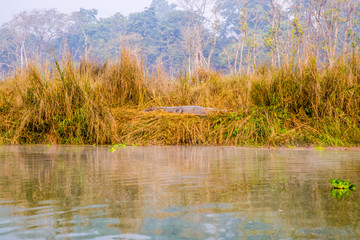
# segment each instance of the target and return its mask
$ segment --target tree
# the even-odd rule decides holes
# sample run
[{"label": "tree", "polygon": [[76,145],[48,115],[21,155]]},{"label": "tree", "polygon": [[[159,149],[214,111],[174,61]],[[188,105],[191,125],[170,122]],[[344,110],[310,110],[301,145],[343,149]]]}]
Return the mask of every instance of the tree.
[{"label": "tree", "polygon": [[[203,68],[210,68],[211,58],[213,52],[216,46],[216,41],[218,26],[217,7],[214,0],[178,0],[181,8],[185,10],[187,14],[185,24],[182,30],[183,44],[186,56],[188,60],[188,71],[191,77],[191,71]],[[208,50],[208,57],[205,56],[205,51],[210,45],[210,50]]]},{"label": "tree", "polygon": [[10,70],[14,70],[17,66],[16,64],[17,62],[18,56],[16,55],[18,51],[17,49],[18,45],[16,44],[16,40],[14,37],[14,33],[10,30],[5,28],[1,28],[0,31],[0,71],[4,73],[6,73],[10,71]]},{"label": "tree", "polygon": [[42,61],[47,58],[49,52],[51,52],[51,42],[55,39],[61,37],[69,25],[65,14],[60,13],[53,9],[48,10],[34,10],[30,12],[23,12],[15,15],[13,19],[7,23],[3,25],[3,29],[7,29],[7,31],[11,36],[11,38],[14,42],[16,51],[15,55],[21,69],[26,66],[28,58],[35,59]]},{"label": "tree", "polygon": [[90,34],[87,31],[89,27],[97,23],[97,15],[98,11],[94,9],[89,10],[81,8],[79,11],[71,13],[69,17],[71,24],[71,26],[65,36],[64,40],[68,48],[74,59],[79,60],[83,55],[86,59],[89,54],[90,48],[89,39],[88,35]]},{"label": "tree", "polygon": [[[266,31],[269,31],[270,26],[266,16],[270,9],[269,1],[230,0],[218,0],[217,4],[219,8],[219,12],[223,20],[221,24],[220,38],[223,43],[222,51],[227,61],[230,71],[237,74],[243,71],[245,66],[247,66],[246,71],[250,73],[251,67],[255,68],[257,59],[261,57],[257,56],[266,50],[264,49],[266,41],[260,40],[265,38]],[[261,58],[265,59],[263,55]]]}]

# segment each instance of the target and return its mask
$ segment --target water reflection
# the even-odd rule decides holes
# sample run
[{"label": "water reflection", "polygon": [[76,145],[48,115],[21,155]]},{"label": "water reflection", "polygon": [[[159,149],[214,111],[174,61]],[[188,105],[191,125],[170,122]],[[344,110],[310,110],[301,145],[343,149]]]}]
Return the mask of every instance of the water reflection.
[{"label": "water reflection", "polygon": [[353,192],[345,197],[333,197],[329,194],[331,187],[328,182],[330,178],[345,178],[359,184],[360,154],[356,151],[270,150],[234,148],[227,147],[126,147],[110,153],[108,147],[15,146],[1,146],[0,154],[0,239],[38,238],[59,239],[249,239],[330,238],[349,239],[360,238],[360,219],[359,192]]}]

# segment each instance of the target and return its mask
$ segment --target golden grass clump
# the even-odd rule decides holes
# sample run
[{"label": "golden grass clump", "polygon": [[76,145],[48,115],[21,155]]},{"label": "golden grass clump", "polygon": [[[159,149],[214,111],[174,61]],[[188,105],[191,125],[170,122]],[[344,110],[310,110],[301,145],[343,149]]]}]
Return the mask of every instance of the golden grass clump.
[{"label": "golden grass clump", "polygon": [[146,75],[143,66],[142,62],[128,50],[129,49],[124,48],[121,53],[120,59],[111,64],[107,64],[104,68],[104,71],[101,75],[101,80],[103,85],[103,89],[107,96],[110,101],[111,106],[137,105],[142,105],[149,98],[145,84],[146,82]]},{"label": "golden grass clump", "polygon": [[203,69],[200,77],[201,81],[199,81],[197,76],[193,76],[190,80],[188,75],[182,76],[170,82],[171,85],[166,87],[166,92],[160,90],[155,90],[152,99],[153,100],[152,104],[159,105],[175,106],[184,105],[196,105],[236,111],[241,109],[250,105],[249,99],[250,101],[249,89],[251,85],[251,77],[233,76],[226,77],[218,73],[211,71],[205,74]]},{"label": "golden grass clump", "polygon": [[76,68],[71,61],[66,61],[61,66],[58,62],[53,69],[46,68],[43,72],[37,65],[31,65],[27,68],[25,73],[18,74],[11,82],[12,84],[10,97],[12,101],[9,114],[11,114],[13,121],[12,125],[8,127],[7,132],[9,136],[9,142],[14,143],[34,143],[45,142],[86,144],[91,143],[110,143],[114,126],[114,120],[101,97],[101,92],[96,89],[95,85],[92,81],[77,72]]},{"label": "golden grass clump", "polygon": [[337,116],[343,113],[350,116],[359,117],[360,102],[359,74],[352,71],[350,67],[344,62],[339,62],[331,68],[319,69],[312,60],[310,63],[290,70],[284,66],[284,67],[269,72],[265,75],[260,75],[252,84],[250,93],[253,104],[264,107],[274,106],[281,107],[294,114],[304,114],[310,117],[314,117]]}]

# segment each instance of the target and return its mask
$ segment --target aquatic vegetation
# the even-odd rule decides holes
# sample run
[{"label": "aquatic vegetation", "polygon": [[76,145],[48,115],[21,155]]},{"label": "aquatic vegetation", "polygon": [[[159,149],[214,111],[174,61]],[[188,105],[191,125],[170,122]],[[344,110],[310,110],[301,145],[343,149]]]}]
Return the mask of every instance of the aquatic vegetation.
[{"label": "aquatic vegetation", "polygon": [[333,198],[334,197],[339,200],[343,199],[345,197],[350,196],[351,190],[347,189],[336,189],[334,188],[330,190],[330,194]]},{"label": "aquatic vegetation", "polygon": [[111,145],[111,149],[110,147],[109,152],[114,152],[120,148],[126,148],[127,144],[126,143],[124,144],[117,144]]},{"label": "aquatic vegetation", "polygon": [[332,185],[334,189],[341,189],[356,190],[356,186],[355,185],[350,183],[349,181],[345,181],[340,179],[330,179],[329,181]]},{"label": "aquatic vegetation", "polygon": [[333,187],[330,192],[330,195],[334,197],[339,200],[343,199],[345,197],[350,195],[351,191],[355,191],[356,190],[356,186],[348,181],[346,181],[339,179],[330,179],[329,181],[332,185]]},{"label": "aquatic vegetation", "polygon": [[119,143],[117,144],[112,145],[112,147],[116,147],[117,148],[121,147],[125,147],[128,145],[126,143],[122,144]]}]

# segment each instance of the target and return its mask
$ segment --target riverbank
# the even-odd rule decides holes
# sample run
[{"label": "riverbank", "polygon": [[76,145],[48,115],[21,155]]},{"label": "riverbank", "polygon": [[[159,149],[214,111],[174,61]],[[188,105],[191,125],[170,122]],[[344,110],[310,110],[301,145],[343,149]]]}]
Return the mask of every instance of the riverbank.
[{"label": "riverbank", "polygon": [[176,145],[180,144],[195,145],[258,146],[296,146],[300,147],[313,146],[334,146],[338,147],[351,146],[359,146],[360,136],[359,125],[350,124],[342,119],[333,119],[329,118],[321,119],[302,118],[262,108],[252,108],[244,111],[214,114],[208,116],[182,115],[160,112],[150,112],[148,113],[135,110],[130,110],[114,109],[113,113],[118,127],[118,136],[120,136],[118,142],[122,143],[142,145]]},{"label": "riverbank", "polygon": [[[29,144],[33,143],[70,144],[100,144],[171,145],[181,144],[194,145],[267,146],[330,146],[341,147],[360,146],[360,59],[357,55],[340,61],[332,67],[319,68],[314,61],[295,66],[285,65],[278,69],[262,67],[255,74],[232,76],[226,76],[210,70],[200,69],[190,77],[187,73],[171,81],[159,68],[150,76],[144,71],[140,61],[125,50],[119,60],[101,65],[89,62],[77,64],[68,59],[53,65],[33,65],[0,83],[0,144]],[[194,105],[226,110],[222,112],[215,112],[207,116],[168,113],[159,111],[143,112],[145,108],[157,106],[181,106]]]},{"label": "riverbank", "polygon": [[[359,126],[348,121],[346,117],[337,119],[326,118],[322,119],[298,118],[294,116],[281,114],[266,109],[256,108],[245,110],[241,112],[217,113],[206,116],[198,116],[190,114],[177,114],[158,111],[150,112],[144,112],[139,109],[131,109],[115,108],[108,111],[114,119],[108,130],[113,134],[106,142],[97,142],[95,137],[91,140],[82,139],[77,137],[77,132],[70,131],[78,127],[73,123],[69,122],[67,126],[63,122],[57,122],[58,130],[49,128],[47,132],[40,132],[35,129],[28,129],[18,136],[19,141],[14,141],[16,131],[3,131],[1,139],[3,144],[32,144],[36,143],[55,144],[111,144],[144,145],[210,145],[275,147],[279,146],[292,147],[322,146],[327,147],[358,147],[360,140]],[[2,119],[2,126],[7,122]]]}]

